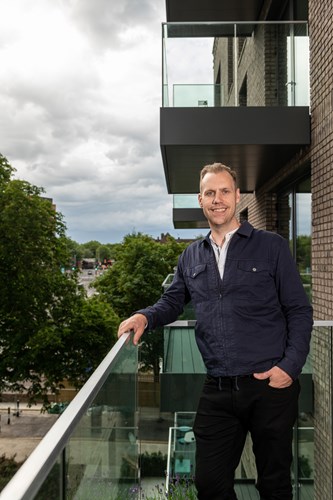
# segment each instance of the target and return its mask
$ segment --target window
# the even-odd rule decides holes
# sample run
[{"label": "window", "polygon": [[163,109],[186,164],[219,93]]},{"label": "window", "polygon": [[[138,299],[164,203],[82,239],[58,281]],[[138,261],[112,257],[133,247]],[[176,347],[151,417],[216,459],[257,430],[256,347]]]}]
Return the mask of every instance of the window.
[{"label": "window", "polygon": [[289,241],[290,248],[296,262],[305,288],[309,298],[311,301],[311,229],[312,225],[311,214],[311,181],[309,176],[291,186],[278,196],[278,232]]}]

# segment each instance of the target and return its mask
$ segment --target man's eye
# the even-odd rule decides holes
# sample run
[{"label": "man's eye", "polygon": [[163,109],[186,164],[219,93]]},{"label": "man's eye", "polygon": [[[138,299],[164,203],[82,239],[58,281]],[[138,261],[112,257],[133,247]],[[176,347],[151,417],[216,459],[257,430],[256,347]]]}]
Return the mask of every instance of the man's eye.
[{"label": "man's eye", "polygon": [[206,192],[206,196],[212,196],[215,194],[211,191],[207,191],[209,192]]}]

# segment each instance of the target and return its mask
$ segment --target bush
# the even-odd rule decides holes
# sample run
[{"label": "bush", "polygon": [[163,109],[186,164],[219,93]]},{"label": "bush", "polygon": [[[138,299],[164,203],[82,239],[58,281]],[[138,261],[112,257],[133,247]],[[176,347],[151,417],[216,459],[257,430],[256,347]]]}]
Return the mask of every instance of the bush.
[{"label": "bush", "polygon": [[20,467],[21,466],[23,462],[17,462],[15,459],[15,455],[9,458],[7,458],[4,454],[0,456],[0,491],[2,491],[6,485],[14,475]]},{"label": "bush", "polygon": [[150,454],[146,452],[140,455],[141,473],[141,477],[165,477],[166,470],[167,466],[167,455],[163,455],[160,451],[158,453],[154,452]]}]

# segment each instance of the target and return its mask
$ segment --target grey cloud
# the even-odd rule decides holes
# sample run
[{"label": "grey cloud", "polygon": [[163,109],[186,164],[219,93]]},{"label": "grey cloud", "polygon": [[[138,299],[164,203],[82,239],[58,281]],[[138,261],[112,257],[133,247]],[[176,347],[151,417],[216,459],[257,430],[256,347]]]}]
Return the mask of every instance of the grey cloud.
[{"label": "grey cloud", "polygon": [[96,0],[93,2],[90,0],[77,0],[72,3],[72,10],[71,14],[73,21],[79,25],[100,48],[104,51],[109,43],[115,45],[119,48],[125,47],[129,44],[121,36],[124,30],[135,26],[140,27],[148,26],[153,29],[156,27],[157,12],[163,13],[164,6],[162,1],[146,0],[123,0],[119,1],[101,0]]},{"label": "grey cloud", "polygon": [[[0,74],[0,117],[1,151],[17,169],[17,176],[45,189],[46,195],[52,197],[58,209],[64,216],[70,236],[79,241],[87,241],[99,233],[99,241],[114,241],[115,235],[126,234],[134,230],[157,234],[172,230],[171,211],[172,197],[167,194],[159,146],[159,114],[161,82],[160,67],[160,24],[165,7],[163,0],[140,1],[78,0],[54,4],[51,0],[42,0],[39,5],[61,9],[61,15],[70,12],[76,25],[75,38],[69,28],[71,44],[67,45],[64,33],[62,47],[55,60],[48,58],[50,53],[41,51],[38,58],[21,65],[13,57],[19,53],[8,46],[9,57],[4,60]],[[57,40],[50,40],[50,47],[57,47]],[[136,33],[128,35],[130,27]],[[18,6],[21,0],[12,0]],[[33,4],[39,10],[33,0],[27,0]]]}]

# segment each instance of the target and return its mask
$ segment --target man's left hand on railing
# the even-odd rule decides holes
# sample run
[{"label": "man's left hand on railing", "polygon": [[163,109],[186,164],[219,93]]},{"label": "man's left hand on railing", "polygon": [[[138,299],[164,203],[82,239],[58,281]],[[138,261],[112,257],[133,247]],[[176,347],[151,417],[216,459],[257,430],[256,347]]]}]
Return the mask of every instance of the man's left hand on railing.
[{"label": "man's left hand on railing", "polygon": [[133,341],[134,345],[137,345],[148,324],[147,319],[143,314],[137,313],[125,320],[121,323],[118,329],[118,338],[125,333],[130,332],[128,331],[133,331],[134,333]]}]

